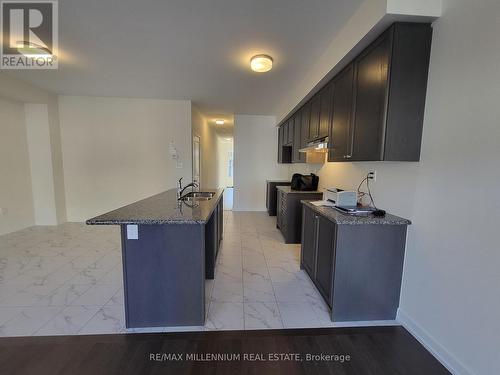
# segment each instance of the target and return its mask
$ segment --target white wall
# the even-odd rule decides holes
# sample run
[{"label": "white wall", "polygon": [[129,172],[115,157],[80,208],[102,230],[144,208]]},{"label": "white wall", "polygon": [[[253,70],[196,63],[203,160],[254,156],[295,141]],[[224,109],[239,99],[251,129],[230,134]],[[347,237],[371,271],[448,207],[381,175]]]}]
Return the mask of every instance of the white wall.
[{"label": "white wall", "polygon": [[62,144],[59,118],[58,97],[54,95],[49,95],[47,102],[48,118],[49,123],[50,141],[51,148],[53,180],[57,220],[58,224],[63,223],[67,220],[66,213],[65,190],[62,153]]},{"label": "white wall", "polygon": [[50,130],[47,104],[36,104],[28,103],[24,105],[25,109],[25,120],[27,135],[30,164],[33,199],[35,218],[35,224],[40,225],[57,225],[57,215],[55,197],[52,158],[50,139]]},{"label": "white wall", "polygon": [[[67,96],[59,96],[59,108],[63,150],[63,160],[68,221],[83,221],[89,218],[171,188],[175,188],[179,178],[183,177],[186,182],[192,180],[191,132],[191,102],[184,101]],[[176,169],[176,162],[170,158],[169,141],[174,141],[184,168]]]},{"label": "white wall", "polygon": [[496,0],[444,0],[443,17],[434,24],[434,31],[424,129],[422,156],[416,187],[412,219],[414,223],[409,237],[401,302],[401,312],[422,334],[426,334],[446,351],[450,361],[458,371],[464,373],[467,367],[474,374],[500,374],[500,291],[500,249],[498,239],[500,219],[500,146],[500,68],[500,2]]},{"label": "white wall", "polygon": [[[328,163],[319,168],[320,187],[336,186],[354,189],[370,169],[377,169],[377,180],[372,186],[377,205],[391,212],[411,219],[413,224],[409,227],[400,308],[398,318],[456,374],[500,374],[500,324],[498,320],[500,316],[500,254],[497,234],[500,223],[500,168],[498,164],[500,159],[500,72],[499,67],[500,3],[495,0],[468,1],[464,0],[444,0],[442,17],[432,25],[434,29],[421,156],[421,162]],[[293,166],[290,170],[311,169],[315,167]]]},{"label": "white wall", "polygon": [[276,118],[272,116],[242,115],[235,115],[234,124],[234,202],[233,211],[265,211],[266,179],[281,178],[288,178],[288,166],[277,164],[277,137]]},{"label": "white wall", "polygon": [[35,225],[31,183],[30,165],[25,120],[24,107],[23,103],[0,99],[0,235]]},{"label": "white wall", "polygon": [[0,72],[0,97],[12,102],[18,103],[25,106],[26,116],[23,116],[23,126],[29,131],[25,134],[30,140],[30,150],[29,155],[32,172],[38,175],[32,178],[34,199],[33,203],[36,207],[36,224],[58,224],[66,221],[66,214],[63,171],[62,166],[62,155],[57,100],[55,95]]},{"label": "white wall", "polygon": [[201,187],[210,188],[217,188],[221,185],[219,180],[218,147],[217,135],[214,128],[201,113],[197,107],[192,106],[192,134],[200,137],[200,173]]}]

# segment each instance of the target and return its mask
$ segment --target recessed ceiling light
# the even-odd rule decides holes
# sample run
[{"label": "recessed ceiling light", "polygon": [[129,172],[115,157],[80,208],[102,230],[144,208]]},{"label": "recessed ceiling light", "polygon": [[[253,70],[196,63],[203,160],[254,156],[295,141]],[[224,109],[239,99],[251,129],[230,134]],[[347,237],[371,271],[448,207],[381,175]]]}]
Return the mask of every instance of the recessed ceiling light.
[{"label": "recessed ceiling light", "polygon": [[215,123],[218,125],[224,125],[224,120],[220,119],[216,120],[215,119]]},{"label": "recessed ceiling light", "polygon": [[250,61],[250,65],[252,70],[256,72],[266,72],[272,70],[273,60],[270,56],[264,54],[260,54],[252,57]]}]

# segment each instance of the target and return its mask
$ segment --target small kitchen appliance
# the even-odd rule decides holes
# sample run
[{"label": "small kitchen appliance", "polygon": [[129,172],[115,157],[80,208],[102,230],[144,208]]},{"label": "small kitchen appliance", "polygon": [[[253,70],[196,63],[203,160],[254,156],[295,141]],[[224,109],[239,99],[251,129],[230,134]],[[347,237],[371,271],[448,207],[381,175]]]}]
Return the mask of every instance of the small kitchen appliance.
[{"label": "small kitchen appliance", "polygon": [[337,188],[327,188],[324,193],[324,199],[333,202],[335,206],[350,207],[355,207],[357,204],[357,191],[348,191]]}]

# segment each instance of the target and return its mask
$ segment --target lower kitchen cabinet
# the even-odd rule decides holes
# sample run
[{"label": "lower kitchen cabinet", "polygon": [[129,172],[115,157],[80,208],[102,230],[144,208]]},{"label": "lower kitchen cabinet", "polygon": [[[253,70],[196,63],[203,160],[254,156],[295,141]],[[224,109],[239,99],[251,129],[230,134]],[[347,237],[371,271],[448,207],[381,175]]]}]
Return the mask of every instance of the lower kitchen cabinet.
[{"label": "lower kitchen cabinet", "polygon": [[335,248],[336,227],[335,223],[321,216],[318,216],[316,225],[317,227],[317,234],[315,240],[317,241],[316,252],[316,270],[315,274],[316,286],[329,306],[332,307],[332,299],[334,266]]},{"label": "lower kitchen cabinet", "polygon": [[291,182],[288,180],[266,180],[266,208],[269,216],[277,216],[277,186],[290,186]]},{"label": "lower kitchen cabinet", "polygon": [[302,219],[301,268],[305,270],[330,308],[332,321],[395,320],[399,299],[403,266],[408,220],[389,215],[384,218],[354,218],[336,211],[332,208],[318,207],[306,202],[303,204]]},{"label": "lower kitchen cabinet", "polygon": [[301,243],[302,214],[301,207],[301,200],[321,200],[324,193],[317,191],[302,191],[292,190],[290,186],[277,186],[277,228],[281,231],[286,244],[297,243]]},{"label": "lower kitchen cabinet", "polygon": [[301,262],[301,266],[310,274],[314,274],[314,270],[316,262],[315,255],[316,257],[316,246],[317,224],[317,219],[318,217],[312,210],[306,209],[303,210],[302,225],[302,235]]},{"label": "lower kitchen cabinet", "polygon": [[311,210],[313,209],[303,208],[302,231],[301,267],[305,269],[309,275],[313,275],[312,280],[327,303],[331,308],[334,264],[333,262],[335,249],[335,238],[336,232],[335,223],[328,220]]},{"label": "lower kitchen cabinet", "polygon": [[215,265],[221,242],[223,238],[223,198],[221,198],[215,210],[205,226],[205,279],[214,279],[215,275]]}]

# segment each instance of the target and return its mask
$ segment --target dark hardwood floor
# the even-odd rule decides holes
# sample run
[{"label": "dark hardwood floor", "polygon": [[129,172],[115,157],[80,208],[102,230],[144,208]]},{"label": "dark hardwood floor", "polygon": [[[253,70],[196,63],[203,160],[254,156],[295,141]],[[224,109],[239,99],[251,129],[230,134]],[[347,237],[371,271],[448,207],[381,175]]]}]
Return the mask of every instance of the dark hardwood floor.
[{"label": "dark hardwood floor", "polygon": [[[6,338],[0,338],[0,374],[25,374],[69,374],[73,375],[86,374],[242,374],[319,374],[388,375],[393,374],[410,375],[450,374],[439,362],[402,327],[361,327],[355,328],[205,332],[156,334],[139,334]],[[328,359],[308,361],[307,355],[339,355]],[[226,354],[226,358],[211,361],[201,355]],[[253,361],[248,357],[251,353],[261,355],[263,360]],[[182,355],[182,360],[176,360],[177,355]],[[279,358],[281,354],[289,357]]]}]

